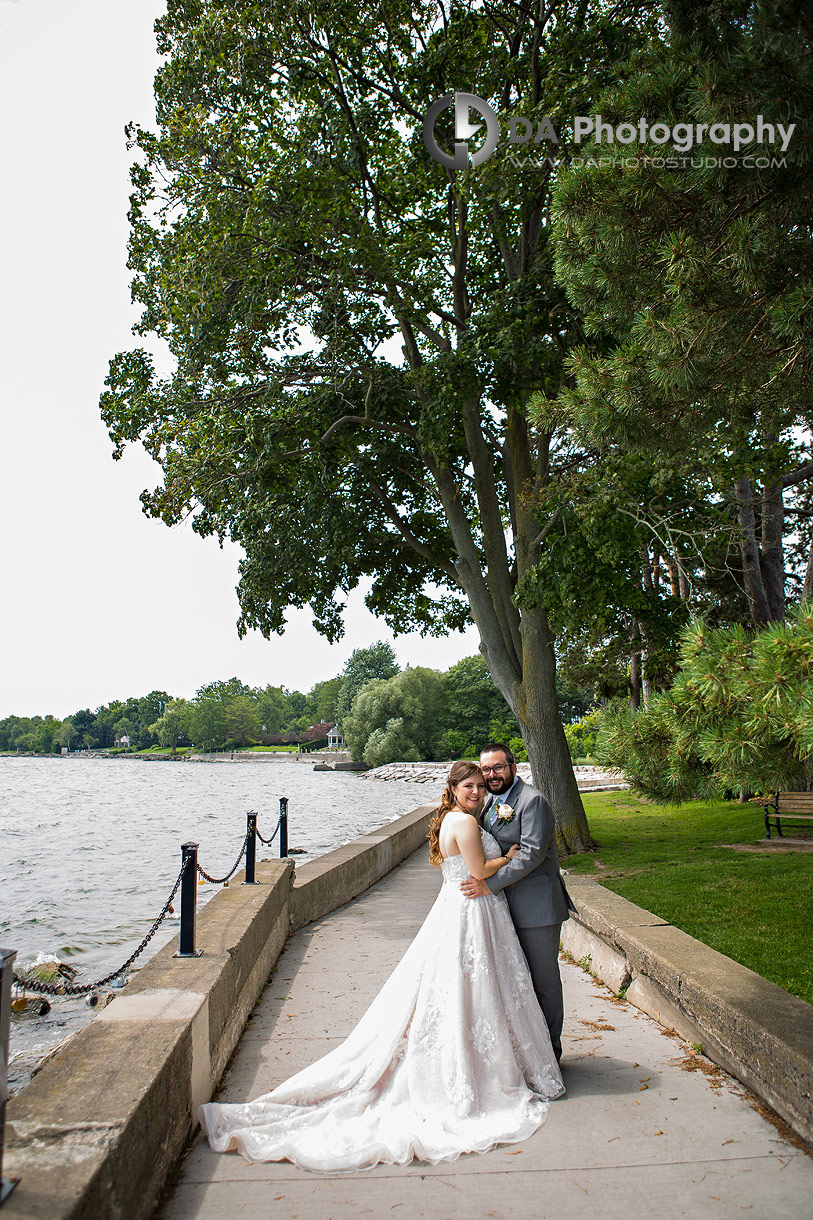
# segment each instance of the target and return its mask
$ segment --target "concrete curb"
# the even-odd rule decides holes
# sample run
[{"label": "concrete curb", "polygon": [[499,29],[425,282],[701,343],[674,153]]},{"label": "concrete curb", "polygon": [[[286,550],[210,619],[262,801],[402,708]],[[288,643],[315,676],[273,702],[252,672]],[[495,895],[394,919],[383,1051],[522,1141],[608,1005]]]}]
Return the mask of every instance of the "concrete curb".
[{"label": "concrete curb", "polygon": [[589,958],[589,971],[616,992],[626,989],[627,1000],[688,1041],[702,1044],[703,1052],[765,1101],[804,1139],[813,1144],[813,1007],[649,912],[637,906],[590,879],[568,875],[567,884],[578,911],[562,927],[562,947],[578,961]]},{"label": "concrete curb", "polygon": [[291,861],[258,864],[255,887],[240,885],[241,875],[211,899],[198,916],[197,945],[205,950],[199,958],[174,959],[177,937],[154,956],[116,999],[87,1026],[68,1040],[7,1106],[4,1173],[21,1180],[3,1208],[3,1220],[144,1220],[152,1215],[163,1189],[197,1123],[197,1106],[210,1098],[291,930],[326,914],[365,891],[424,842],[433,806],[425,806],[302,867],[296,879]]}]

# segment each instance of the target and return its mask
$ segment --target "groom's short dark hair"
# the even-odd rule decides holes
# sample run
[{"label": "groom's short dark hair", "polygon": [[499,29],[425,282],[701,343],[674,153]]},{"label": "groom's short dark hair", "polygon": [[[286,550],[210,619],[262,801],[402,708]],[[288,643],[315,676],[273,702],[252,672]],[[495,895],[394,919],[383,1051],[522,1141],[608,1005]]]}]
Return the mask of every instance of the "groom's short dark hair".
[{"label": "groom's short dark hair", "polygon": [[481,749],[480,754],[497,751],[503,752],[508,765],[515,765],[515,758],[509,747],[503,743],[496,742],[492,742]]}]

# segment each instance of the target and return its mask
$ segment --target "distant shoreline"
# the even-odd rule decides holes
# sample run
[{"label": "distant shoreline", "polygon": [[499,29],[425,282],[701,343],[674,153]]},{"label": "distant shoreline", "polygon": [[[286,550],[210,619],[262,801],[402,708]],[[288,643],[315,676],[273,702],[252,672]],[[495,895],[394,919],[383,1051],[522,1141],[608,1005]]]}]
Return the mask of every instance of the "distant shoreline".
[{"label": "distant shoreline", "polygon": [[63,761],[133,760],[142,761],[195,762],[199,763],[261,761],[285,761],[306,762],[311,761],[350,762],[350,756],[345,752],[254,751],[248,750],[197,753],[181,752],[176,753],[114,752],[103,750],[72,751],[68,754],[40,753],[29,751],[12,751],[0,752],[0,758],[21,759],[53,759]]}]

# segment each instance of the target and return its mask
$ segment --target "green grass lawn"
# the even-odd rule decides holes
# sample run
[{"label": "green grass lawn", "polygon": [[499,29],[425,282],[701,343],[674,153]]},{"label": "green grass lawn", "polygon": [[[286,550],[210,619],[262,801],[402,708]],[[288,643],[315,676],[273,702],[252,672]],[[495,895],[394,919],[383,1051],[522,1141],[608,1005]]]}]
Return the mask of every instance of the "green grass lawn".
[{"label": "green grass lawn", "polygon": [[652,804],[627,792],[582,794],[591,830],[600,847],[596,853],[569,856],[563,866],[572,873],[591,876],[619,894],[809,1002],[813,1002],[813,974],[811,970],[811,934],[813,930],[813,852],[784,853],[737,851],[734,845],[752,845],[765,835],[761,809],[750,804],[693,802],[676,808]]},{"label": "green grass lawn", "polygon": [[284,745],[274,746],[254,745],[250,747],[241,747],[241,749],[247,749],[253,752],[298,752],[300,747],[295,745]]}]

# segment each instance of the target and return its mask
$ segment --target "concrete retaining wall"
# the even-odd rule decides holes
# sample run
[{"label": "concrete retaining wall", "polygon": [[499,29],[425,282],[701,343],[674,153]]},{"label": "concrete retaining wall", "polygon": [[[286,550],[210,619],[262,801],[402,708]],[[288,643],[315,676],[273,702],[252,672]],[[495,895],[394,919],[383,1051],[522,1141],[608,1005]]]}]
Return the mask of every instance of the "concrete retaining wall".
[{"label": "concrete retaining wall", "polygon": [[578,962],[589,957],[590,972],[617,992],[626,988],[626,998],[665,1026],[673,1029],[685,1039],[702,1045],[704,1053],[764,1100],[803,1138],[813,1144],[813,1007],[671,925],[589,879],[570,876],[567,884],[578,910],[562,927],[562,945]]},{"label": "concrete retaining wall", "polygon": [[160,950],[131,981],[127,988],[85,1028],[67,1040],[7,1108],[4,1176],[22,1179],[2,1209],[2,1220],[144,1220],[151,1216],[168,1177],[196,1125],[197,1106],[211,1096],[291,929],[318,918],[363,892],[424,843],[432,807],[423,807],[300,868],[295,881],[292,862],[258,864],[255,887],[240,886],[240,875],[200,910],[196,943],[205,951],[198,959],[174,959],[177,939]]}]

